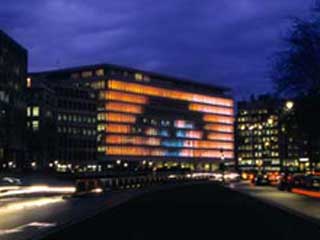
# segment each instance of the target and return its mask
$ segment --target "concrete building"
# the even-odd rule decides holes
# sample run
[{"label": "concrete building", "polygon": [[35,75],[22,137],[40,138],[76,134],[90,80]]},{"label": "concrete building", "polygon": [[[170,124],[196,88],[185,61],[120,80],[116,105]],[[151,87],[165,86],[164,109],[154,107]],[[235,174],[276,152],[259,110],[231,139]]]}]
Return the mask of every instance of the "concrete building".
[{"label": "concrete building", "polygon": [[234,136],[233,132],[234,114],[233,100],[229,94],[229,89],[215,86],[202,84],[135,69],[106,64],[86,66],[31,74],[31,78],[38,78],[48,82],[58,82],[65,86],[89,87],[95,91],[98,97],[97,102],[97,115],[96,119],[97,129],[98,150],[97,167],[112,168],[119,166],[126,168],[134,167],[134,169],[147,167],[155,169],[171,168],[175,167],[202,170],[211,170],[216,169],[220,161],[234,162]]},{"label": "concrete building", "polygon": [[287,169],[291,171],[301,171],[309,167],[308,150],[308,142],[301,136],[296,135],[296,130],[297,126],[294,120],[294,102],[280,99],[274,97],[269,95],[262,95],[257,98],[253,98],[248,101],[243,101],[238,103],[238,111],[236,119],[236,150],[238,167],[241,171],[248,172],[255,172],[259,170],[273,172],[278,172]]},{"label": "concrete building", "polygon": [[26,151],[25,138],[25,132],[26,120],[25,113],[26,109],[25,102],[25,81],[27,73],[27,50],[11,38],[6,34],[0,30],[0,169],[23,168]]},{"label": "concrete building", "polygon": [[87,167],[95,164],[97,159],[96,120],[96,101],[94,92],[90,89],[76,86],[65,86],[58,83],[49,83],[35,77],[28,77],[28,102],[27,113],[28,121],[27,123],[29,136],[28,147],[28,166],[35,170],[54,169],[61,172],[87,171]]}]

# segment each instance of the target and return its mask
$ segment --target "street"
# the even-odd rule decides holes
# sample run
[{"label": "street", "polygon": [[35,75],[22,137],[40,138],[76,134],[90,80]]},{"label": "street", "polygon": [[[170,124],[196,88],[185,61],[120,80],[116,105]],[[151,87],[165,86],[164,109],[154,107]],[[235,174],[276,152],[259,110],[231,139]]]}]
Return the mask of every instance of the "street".
[{"label": "street", "polygon": [[203,183],[194,185],[183,186],[145,194],[108,211],[103,211],[95,217],[82,222],[48,236],[45,240],[84,239],[100,240],[105,239],[184,239],[213,239],[217,238],[232,239],[291,239],[305,239],[320,235],[320,229],[318,225],[267,204],[261,202],[215,183]]},{"label": "street", "polygon": [[68,224],[80,221],[95,214],[103,209],[106,209],[112,207],[125,201],[139,193],[139,191],[127,191],[123,192],[107,193],[98,197],[80,198],[64,198],[61,196],[49,197],[21,198],[0,200],[0,240],[9,240],[32,239],[55,228],[59,228]]},{"label": "street", "polygon": [[262,200],[266,202],[284,209],[301,216],[307,216],[320,223],[320,199],[312,198],[297,194],[284,191],[279,191],[276,187],[268,186],[255,186],[248,182],[241,182],[239,183],[233,183],[229,185],[230,188],[244,193],[254,197]]},{"label": "street", "polygon": [[[142,234],[136,224],[146,227],[146,232],[142,235],[152,237],[154,233],[158,231],[156,225],[162,226],[163,231],[167,233],[180,234],[173,226],[182,228],[193,222],[192,231],[209,228],[207,218],[211,219],[210,222],[221,231],[225,228],[231,228],[238,229],[239,234],[250,238],[250,234],[245,234],[245,225],[249,224],[262,231],[266,224],[271,224],[271,233],[281,234],[281,229],[293,228],[298,223],[301,227],[296,229],[298,235],[303,233],[304,228],[310,229],[311,235],[320,225],[314,225],[309,221],[305,221],[305,215],[320,223],[320,200],[277,190],[277,188],[268,186],[254,186],[248,182],[230,183],[227,188],[220,186],[216,183],[207,183],[187,184],[153,187],[149,189],[131,189],[115,192],[109,192],[99,196],[91,197],[71,198],[59,196],[43,197],[13,198],[0,200],[0,240],[14,240],[39,239],[48,235],[48,239],[68,239],[73,234],[80,231],[83,236],[89,237],[89,232],[101,232],[100,227],[105,223],[109,225],[108,232],[111,236],[117,236],[123,227],[130,234]],[[121,232],[118,239],[128,239]],[[255,200],[255,198],[262,200],[265,204]],[[249,199],[246,195],[254,197]],[[200,235],[206,233],[205,229]],[[260,219],[256,222],[252,219]],[[147,221],[152,218],[152,222]]]}]

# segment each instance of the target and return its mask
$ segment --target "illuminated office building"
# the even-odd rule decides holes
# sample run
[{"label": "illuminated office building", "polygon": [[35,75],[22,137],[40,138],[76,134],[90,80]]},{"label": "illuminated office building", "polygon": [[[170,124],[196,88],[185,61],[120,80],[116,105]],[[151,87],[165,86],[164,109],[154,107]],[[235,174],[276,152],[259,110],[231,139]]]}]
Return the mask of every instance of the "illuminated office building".
[{"label": "illuminated office building", "polygon": [[276,172],[285,170],[294,171],[302,171],[309,167],[309,162],[308,143],[301,134],[297,135],[297,126],[293,120],[294,114],[294,103],[291,101],[287,101],[268,95],[262,95],[257,98],[253,98],[249,101],[243,101],[238,103],[238,111],[236,121],[236,155],[238,168],[242,171],[247,172],[263,171],[272,172]]},{"label": "illuminated office building", "polygon": [[98,164],[111,166],[110,163],[123,164],[127,166],[131,164],[152,166],[154,168],[177,166],[193,169],[210,170],[215,168],[221,160],[232,161],[234,157],[234,136],[233,132],[234,114],[234,107],[232,98],[228,94],[229,89],[201,84],[148,72],[106,64],[59,70],[33,74],[36,76],[51,81],[59,81],[65,84],[80,86],[89,86],[96,91],[98,98],[97,116]]}]

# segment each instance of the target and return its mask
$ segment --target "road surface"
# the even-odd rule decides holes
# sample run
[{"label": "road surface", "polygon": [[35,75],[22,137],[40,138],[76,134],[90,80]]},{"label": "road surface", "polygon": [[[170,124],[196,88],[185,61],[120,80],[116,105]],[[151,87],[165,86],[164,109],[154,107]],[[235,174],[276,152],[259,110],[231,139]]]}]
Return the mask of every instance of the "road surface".
[{"label": "road surface", "polygon": [[233,189],[244,193],[276,206],[296,214],[303,217],[304,216],[308,217],[320,224],[320,199],[311,198],[306,196],[301,195],[284,191],[279,191],[276,187],[268,186],[255,186],[248,182],[242,182],[238,183],[233,183],[228,186]]},{"label": "road surface", "polygon": [[139,194],[139,191],[134,191],[130,191],[107,193],[99,197],[79,198],[69,198],[65,199],[61,196],[49,197],[23,198],[9,199],[0,199],[0,240],[20,240],[32,239],[54,229],[73,223],[80,221],[97,213],[103,209],[110,208],[125,201],[138,194]]},{"label": "road surface", "polygon": [[104,211],[94,217],[48,236],[45,240],[68,240],[73,239],[80,240],[84,239],[97,240],[113,239],[122,240],[157,240],[180,239],[184,240],[191,239],[225,239],[267,240],[274,239],[285,240],[318,239],[320,232],[319,226],[303,219],[240,193],[221,186],[215,183],[205,183],[189,186],[182,186],[172,189],[159,191],[142,195],[108,211]]}]

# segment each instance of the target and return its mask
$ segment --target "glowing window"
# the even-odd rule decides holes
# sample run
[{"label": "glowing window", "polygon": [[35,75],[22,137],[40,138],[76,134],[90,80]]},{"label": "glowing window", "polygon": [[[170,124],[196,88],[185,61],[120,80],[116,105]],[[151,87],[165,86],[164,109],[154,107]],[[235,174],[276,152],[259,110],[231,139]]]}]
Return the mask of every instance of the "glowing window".
[{"label": "glowing window", "polygon": [[107,124],[106,128],[106,132],[111,133],[130,133],[131,129],[131,126],[130,125],[118,124]]},{"label": "glowing window", "polygon": [[188,101],[217,105],[222,106],[233,107],[233,100],[219,97],[214,97],[197,94],[192,93],[173,90],[168,89],[142,85],[137,83],[130,83],[114,80],[110,80],[108,83],[108,87],[111,89],[124,91],[128,92],[141,94],[160,97]]},{"label": "glowing window", "polygon": [[104,69],[99,69],[97,70],[96,71],[96,76],[104,76]]},{"label": "glowing window", "polygon": [[29,76],[27,79],[27,88],[31,88],[32,84],[32,80]]},{"label": "glowing window", "polygon": [[32,130],[34,131],[38,131],[39,129],[39,121],[32,121]]},{"label": "glowing window", "polygon": [[114,91],[107,91],[105,95],[105,98],[108,100],[115,100],[117,101],[121,100],[122,102],[137,103],[142,104],[146,104],[148,101],[148,97],[144,96],[140,96],[135,94],[122,93]]},{"label": "glowing window", "polygon": [[234,139],[233,134],[227,134],[215,133],[211,133],[209,134],[208,135],[208,139],[213,140],[218,140],[229,141],[233,141]]},{"label": "glowing window", "polygon": [[134,123],[136,121],[136,117],[132,115],[125,114],[111,113],[106,113],[106,120],[112,122],[117,122]]},{"label": "glowing window", "polygon": [[187,130],[179,130],[177,131],[176,132],[176,137],[184,138],[188,138],[201,139],[203,134],[201,131]]},{"label": "glowing window", "polygon": [[36,106],[32,108],[32,114],[34,117],[38,117],[40,113],[40,110],[38,106]]},{"label": "glowing window", "polygon": [[194,128],[194,126],[192,122],[190,122],[183,120],[177,120],[175,121],[174,122],[174,126],[177,128],[185,128],[190,129]]},{"label": "glowing window", "polygon": [[233,117],[229,117],[216,115],[212,115],[206,114],[205,116],[204,114],[203,120],[206,122],[214,122],[218,123],[233,124],[234,120],[234,118]]},{"label": "glowing window", "polygon": [[129,104],[125,103],[109,102],[105,105],[105,109],[111,111],[125,112],[130,113],[135,113],[139,114],[142,113],[142,107],[138,105]]},{"label": "glowing window", "polygon": [[27,107],[27,116],[30,117],[31,115],[31,107]]},{"label": "glowing window", "polygon": [[189,106],[189,110],[194,111],[204,112],[206,113],[221,114],[226,115],[233,116],[233,109],[231,108],[226,108],[214,106],[205,105],[201,104],[191,103]]},{"label": "glowing window", "polygon": [[225,132],[232,133],[233,131],[233,126],[231,125],[214,124],[206,124],[204,128],[207,130],[219,132]]},{"label": "glowing window", "polygon": [[158,130],[155,128],[147,128],[145,132],[145,134],[150,136],[154,136],[158,135]]},{"label": "glowing window", "polygon": [[143,79],[143,75],[140,73],[135,73],[134,77],[135,75],[135,80],[140,81],[144,80]]},{"label": "glowing window", "polygon": [[109,144],[119,144],[124,145],[122,144],[138,145],[142,145],[159,146],[160,144],[160,139],[158,138],[152,138],[136,136],[126,136],[114,135],[110,135],[106,137],[106,143]]},{"label": "glowing window", "polygon": [[93,76],[93,75],[92,71],[85,71],[81,73],[81,76],[84,78],[88,78]]}]

